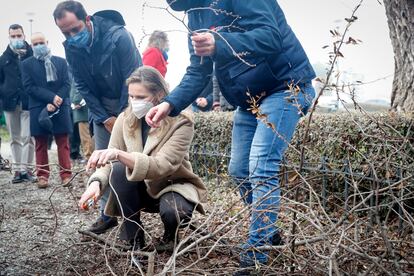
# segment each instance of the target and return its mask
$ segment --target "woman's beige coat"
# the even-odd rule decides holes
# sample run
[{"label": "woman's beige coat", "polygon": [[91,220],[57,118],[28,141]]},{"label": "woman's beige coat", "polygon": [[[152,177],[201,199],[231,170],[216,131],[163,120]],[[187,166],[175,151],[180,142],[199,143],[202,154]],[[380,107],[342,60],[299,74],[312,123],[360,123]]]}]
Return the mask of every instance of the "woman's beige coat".
[{"label": "woman's beige coat", "polygon": [[[119,115],[114,125],[111,136],[108,148],[116,148],[133,154],[135,158],[135,165],[133,169],[126,168],[126,175],[128,180],[133,182],[136,181],[138,185],[144,185],[138,181],[144,181],[149,195],[154,198],[159,198],[162,194],[173,191],[178,193],[191,202],[195,203],[199,212],[204,213],[203,203],[206,203],[207,195],[206,187],[198,176],[193,173],[191,165],[189,161],[189,149],[193,137],[194,125],[193,121],[187,116],[182,114],[176,117],[170,117],[163,121],[163,126],[159,129],[153,129],[149,132],[144,148],[143,146],[141,130],[141,122],[138,123],[138,128],[131,132],[125,112]],[[96,180],[100,182],[101,186],[101,192],[108,188],[111,170],[111,164],[109,164],[97,170],[89,179],[88,184]],[[105,214],[111,216],[120,216],[121,214],[116,203],[116,196],[111,192],[108,202],[105,209]]]}]

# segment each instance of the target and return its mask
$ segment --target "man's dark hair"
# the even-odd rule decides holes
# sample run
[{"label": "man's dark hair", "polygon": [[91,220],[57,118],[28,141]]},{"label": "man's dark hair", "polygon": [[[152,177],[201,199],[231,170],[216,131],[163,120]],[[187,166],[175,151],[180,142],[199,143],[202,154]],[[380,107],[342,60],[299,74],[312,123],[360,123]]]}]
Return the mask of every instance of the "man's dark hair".
[{"label": "man's dark hair", "polygon": [[58,5],[57,5],[53,13],[54,19],[55,21],[64,17],[66,12],[74,13],[79,20],[86,21],[87,14],[82,4],[79,2],[71,0],[70,0],[59,3]]},{"label": "man's dark hair", "polygon": [[13,24],[9,26],[9,33],[11,29],[12,30],[16,30],[21,29],[24,34],[24,32],[23,27],[21,25],[17,24]]}]

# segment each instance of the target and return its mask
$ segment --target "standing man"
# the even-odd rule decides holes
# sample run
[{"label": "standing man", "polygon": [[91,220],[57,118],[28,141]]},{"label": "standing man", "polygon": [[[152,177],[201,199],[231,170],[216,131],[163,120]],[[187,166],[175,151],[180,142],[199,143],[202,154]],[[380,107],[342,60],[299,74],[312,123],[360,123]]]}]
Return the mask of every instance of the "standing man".
[{"label": "standing man", "polygon": [[19,183],[25,181],[37,181],[28,167],[34,162],[34,141],[30,133],[30,123],[28,107],[28,97],[23,88],[21,72],[21,62],[26,59],[32,56],[32,49],[25,40],[25,36],[22,25],[14,24],[9,27],[9,38],[10,42],[6,50],[0,58],[0,95],[2,99],[5,113],[6,124],[11,137],[11,150],[14,175],[11,183]]},{"label": "standing man", "polygon": [[[311,82],[315,74],[300,43],[287,23],[283,12],[276,0],[247,1],[243,0],[221,1],[207,0],[203,1],[167,0],[173,10],[187,12],[189,29],[193,32],[189,35],[190,65],[180,84],[165,98],[164,102],[151,109],[146,116],[147,123],[153,127],[158,126],[160,121],[168,115],[175,116],[197,98],[208,80],[207,76],[212,72],[214,62],[217,77],[222,93],[231,105],[238,107],[234,115],[231,159],[229,167],[230,174],[239,185],[241,195],[245,203],[252,205],[249,236],[240,257],[241,275],[249,275],[256,266],[268,262],[268,252],[255,249],[263,245],[277,245],[281,243],[279,232],[276,224],[279,207],[280,194],[278,174],[283,155],[293,134],[300,117],[306,113],[315,95]],[[267,115],[266,122],[260,120],[248,109],[252,107],[252,97],[258,102],[260,112]],[[269,128],[266,123],[272,123],[273,129]]]},{"label": "standing man", "polygon": [[[65,1],[58,4],[53,13],[56,24],[67,39],[64,43],[67,60],[72,70],[76,88],[85,100],[90,112],[93,128],[96,150],[106,149],[116,117],[128,106],[128,92],[126,84],[126,80],[135,69],[142,65],[141,57],[131,34],[124,28],[125,23],[121,14],[115,11],[108,10],[97,12],[92,16],[88,15],[80,2],[74,1]],[[89,230],[94,233],[100,234],[117,225],[117,220],[103,214],[109,193],[109,189],[102,197],[100,201],[101,215]]]},{"label": "standing man", "polygon": [[47,188],[50,172],[48,162],[48,141],[49,135],[53,134],[57,145],[58,158],[60,169],[60,177],[64,186],[71,180],[71,167],[69,147],[69,134],[72,129],[72,122],[70,116],[70,101],[69,97],[70,85],[66,60],[62,58],[52,55],[45,36],[41,33],[34,33],[31,39],[33,51],[33,56],[22,63],[22,68],[23,82],[25,89],[29,96],[30,118],[30,130],[36,141],[36,160],[38,183],[38,188]]}]

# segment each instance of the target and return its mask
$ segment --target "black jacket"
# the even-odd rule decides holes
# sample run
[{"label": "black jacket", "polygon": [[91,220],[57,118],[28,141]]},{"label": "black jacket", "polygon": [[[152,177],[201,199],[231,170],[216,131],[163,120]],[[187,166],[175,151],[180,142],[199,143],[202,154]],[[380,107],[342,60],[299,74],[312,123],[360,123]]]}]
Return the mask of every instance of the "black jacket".
[{"label": "black jacket", "polygon": [[32,49],[27,42],[25,42],[27,51],[26,55],[19,59],[17,54],[13,52],[9,46],[7,48],[3,54],[0,58],[0,97],[3,103],[3,109],[6,111],[14,111],[17,105],[21,102],[23,110],[28,110],[28,96],[25,92],[23,88],[21,72],[21,61],[25,60],[33,55]]},{"label": "black jacket", "polygon": [[70,83],[68,75],[68,67],[65,59],[56,56],[52,56],[51,60],[57,71],[57,81],[53,82],[47,82],[46,77],[46,72],[44,62],[33,57],[26,60],[22,63],[22,74],[24,87],[29,97],[30,119],[30,130],[32,136],[45,135],[49,134],[49,132],[40,126],[38,120],[40,112],[49,104],[53,103],[53,100],[56,95],[60,96],[63,100],[59,113],[52,117],[53,127],[52,134],[66,134],[71,132],[73,128],[70,116],[70,100],[69,96],[70,87]]},{"label": "black jacket", "polygon": [[[95,14],[92,18],[95,35],[93,43],[89,53],[85,48],[79,48],[69,45],[66,41],[64,44],[67,60],[72,69],[73,74],[77,89],[85,100],[89,108],[93,120],[98,123],[102,123],[111,116],[117,116],[128,104],[128,92],[126,84],[126,80],[136,68],[142,65],[141,57],[132,36],[124,27],[125,23],[121,15],[115,11],[102,11]],[[116,106],[105,106],[103,98],[109,99],[116,103]],[[101,89],[103,85],[107,89]]]}]

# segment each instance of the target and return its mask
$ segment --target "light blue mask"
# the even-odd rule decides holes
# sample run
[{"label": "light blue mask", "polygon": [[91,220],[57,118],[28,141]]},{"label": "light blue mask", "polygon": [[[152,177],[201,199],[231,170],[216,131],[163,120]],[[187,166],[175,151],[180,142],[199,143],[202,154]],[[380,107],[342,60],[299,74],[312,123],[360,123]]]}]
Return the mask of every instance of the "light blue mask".
[{"label": "light blue mask", "polygon": [[33,55],[36,57],[44,57],[48,55],[49,53],[49,49],[46,44],[40,44],[33,47]]},{"label": "light blue mask", "polygon": [[90,39],[90,33],[86,27],[84,29],[75,35],[67,39],[68,44],[79,48],[86,47],[87,47]]},{"label": "light blue mask", "polygon": [[10,39],[10,45],[15,49],[21,49],[25,48],[25,44],[23,39],[13,38],[15,39]]}]

